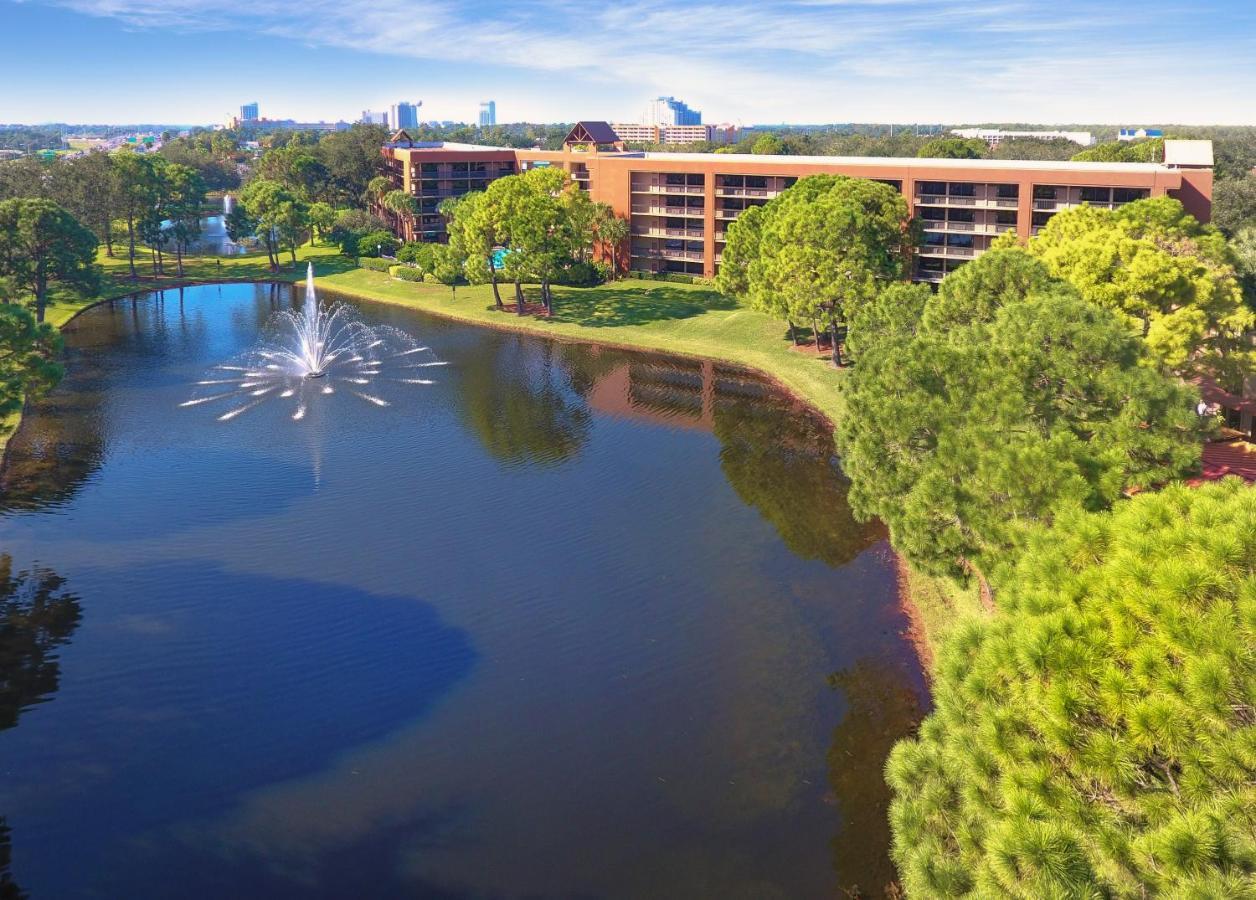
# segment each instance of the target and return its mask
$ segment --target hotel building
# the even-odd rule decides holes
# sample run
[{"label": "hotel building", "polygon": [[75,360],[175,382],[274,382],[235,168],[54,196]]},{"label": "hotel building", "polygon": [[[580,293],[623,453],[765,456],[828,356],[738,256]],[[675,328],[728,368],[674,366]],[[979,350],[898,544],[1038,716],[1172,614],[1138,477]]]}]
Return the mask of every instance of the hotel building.
[{"label": "hotel building", "polygon": [[689,144],[703,142],[726,144],[736,140],[737,129],[735,125],[661,125],[622,123],[616,123],[610,126],[621,141],[628,143],[665,144]]},{"label": "hotel building", "polygon": [[485,187],[494,178],[547,166],[562,167],[594,201],[606,203],[630,221],[630,248],[623,256],[630,269],[653,273],[672,272],[712,278],[718,270],[729,226],[746,208],[767,203],[800,178],[823,173],[867,178],[891,185],[907,199],[911,213],[921,224],[924,237],[911,270],[915,280],[934,282],[986,250],[997,235],[1013,232],[1023,240],[1038,232],[1056,212],[1084,204],[1112,208],[1146,197],[1173,196],[1203,222],[1210,218],[1212,183],[1212,149],[1209,141],[1166,141],[1164,163],[1081,163],[1033,161],[631,152],[607,122],[577,123],[559,151],[523,150],[413,141],[401,131],[383,149],[384,162],[396,188],[409,192],[419,203],[418,216],[398,222],[399,235],[410,240],[444,240],[444,222],[438,211],[441,200]]}]

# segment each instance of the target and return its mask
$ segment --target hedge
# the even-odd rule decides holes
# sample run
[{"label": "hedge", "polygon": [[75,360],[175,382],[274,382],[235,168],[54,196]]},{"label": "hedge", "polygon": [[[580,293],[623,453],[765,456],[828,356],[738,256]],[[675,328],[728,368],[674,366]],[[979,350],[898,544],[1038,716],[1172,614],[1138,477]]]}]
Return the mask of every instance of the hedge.
[{"label": "hedge", "polygon": [[394,278],[405,281],[412,282],[423,282],[425,279],[424,273],[421,269],[410,266],[400,265],[393,265],[388,270],[390,275]]},{"label": "hedge", "polygon": [[394,265],[392,260],[382,258],[364,257],[358,258],[358,267],[381,272],[389,272]]}]

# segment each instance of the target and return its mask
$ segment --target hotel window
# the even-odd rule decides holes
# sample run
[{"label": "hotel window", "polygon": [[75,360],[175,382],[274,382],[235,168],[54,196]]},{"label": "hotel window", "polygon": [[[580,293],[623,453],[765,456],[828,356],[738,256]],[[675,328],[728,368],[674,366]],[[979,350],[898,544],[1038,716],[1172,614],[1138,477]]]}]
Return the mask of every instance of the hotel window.
[{"label": "hotel window", "polygon": [[745,181],[746,188],[763,189],[767,187],[767,179],[763,176],[746,176]]},{"label": "hotel window", "polygon": [[734,188],[743,187],[745,182],[744,176],[736,175],[722,175],[718,177],[718,182],[721,186]]},{"label": "hotel window", "polygon": [[1013,211],[998,211],[996,214],[996,223],[1000,225],[1017,225],[1017,213]]},{"label": "hotel window", "polygon": [[1125,203],[1145,199],[1149,196],[1149,190],[1144,188],[1115,188],[1113,191],[1113,201],[1117,203]]},{"label": "hotel window", "polygon": [[974,246],[974,237],[970,234],[948,234],[946,237],[946,244],[949,246],[970,248]]},{"label": "hotel window", "polygon": [[961,197],[975,197],[975,185],[971,183],[950,183],[949,188],[949,195]]},{"label": "hotel window", "polygon": [[684,228],[688,226],[688,220],[681,218],[667,218],[665,221],[665,228]]},{"label": "hotel window", "polygon": [[945,242],[945,234],[938,232],[929,232],[924,235],[924,244],[927,246],[942,246]]},{"label": "hotel window", "polygon": [[424,193],[436,193],[438,190],[438,181],[434,180],[425,180],[421,182],[421,188]]},{"label": "hotel window", "polygon": [[797,182],[798,178],[791,176],[789,177],[785,177],[782,179],[783,185],[783,189],[787,189],[793,186]]},{"label": "hotel window", "polygon": [[435,176],[438,172],[438,165],[434,163],[423,163],[420,168],[422,175],[426,176],[430,175]]},{"label": "hotel window", "polygon": [[691,209],[696,209],[701,210],[704,206],[704,199],[699,196],[696,197],[692,196],[687,198],[685,205]]},{"label": "hotel window", "polygon": [[456,175],[466,175],[469,170],[469,163],[464,162],[460,163],[453,163],[451,166],[452,173]]},{"label": "hotel window", "polygon": [[1033,189],[1033,199],[1038,200],[1055,200],[1057,197],[1057,187],[1050,185],[1035,185]]},{"label": "hotel window", "polygon": [[998,184],[996,195],[998,199],[1015,199],[1019,197],[1019,185],[1015,184]]},{"label": "hotel window", "polygon": [[687,176],[687,184],[690,186],[705,186],[705,176],[702,174],[691,174]]},{"label": "hotel window", "polygon": [[944,263],[943,259],[931,258],[924,258],[919,261],[919,269],[924,272],[937,273],[942,272]]},{"label": "hotel window", "polygon": [[918,194],[939,195],[944,195],[946,192],[946,184],[943,182],[933,182],[927,181],[918,183]]},{"label": "hotel window", "polygon": [[670,186],[675,185],[685,185],[685,176],[682,174],[676,174],[670,173],[665,176],[665,183]]},{"label": "hotel window", "polygon": [[951,210],[948,217],[950,221],[963,222],[971,223],[975,221],[975,212],[972,210]]},{"label": "hotel window", "polygon": [[1110,202],[1111,192],[1109,188],[1090,187],[1082,187],[1080,191],[1080,198],[1083,202],[1098,203],[1106,203]]},{"label": "hotel window", "polygon": [[1046,212],[1034,212],[1032,216],[1032,225],[1035,227],[1040,227],[1045,226],[1054,213]]},{"label": "hotel window", "polygon": [[925,207],[921,212],[921,219],[928,221],[943,221],[946,216],[946,209],[939,207]]}]

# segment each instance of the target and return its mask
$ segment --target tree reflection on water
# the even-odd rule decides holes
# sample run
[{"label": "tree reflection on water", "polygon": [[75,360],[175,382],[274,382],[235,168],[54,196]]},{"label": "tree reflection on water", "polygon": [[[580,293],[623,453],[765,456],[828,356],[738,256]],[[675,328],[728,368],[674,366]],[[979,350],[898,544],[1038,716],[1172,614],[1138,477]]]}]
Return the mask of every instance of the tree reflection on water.
[{"label": "tree reflection on water", "polygon": [[[0,554],[0,730],[13,729],[24,711],[37,704],[48,701],[59,687],[60,669],[56,649],[69,641],[81,618],[79,599],[64,590],[65,579],[50,570],[38,566],[14,573],[11,556]],[[0,900],[15,900],[26,896],[11,876],[11,830],[4,818],[0,816]]]}]

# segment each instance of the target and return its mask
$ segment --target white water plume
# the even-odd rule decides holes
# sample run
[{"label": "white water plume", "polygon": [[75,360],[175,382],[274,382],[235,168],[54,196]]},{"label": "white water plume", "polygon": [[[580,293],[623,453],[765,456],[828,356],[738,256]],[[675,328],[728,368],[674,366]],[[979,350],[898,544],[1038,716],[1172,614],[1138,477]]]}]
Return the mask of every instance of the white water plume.
[{"label": "white water plume", "polygon": [[302,311],[285,310],[276,314],[277,340],[265,341],[239,359],[218,366],[196,385],[214,393],[194,397],[179,405],[187,408],[217,401],[228,407],[217,418],[226,422],[272,399],[291,399],[293,403],[292,420],[304,420],[313,398],[335,394],[335,384],[345,385],[346,392],[378,407],[387,407],[390,401],[367,389],[382,375],[387,382],[432,385],[431,379],[402,378],[399,369],[443,366],[446,362],[434,358],[414,363],[414,354],[425,353],[435,356],[428,346],[416,346],[414,340],[400,330],[386,326],[371,326],[363,322],[351,307],[338,303],[326,308],[317,301],[312,264],[308,270]]}]

